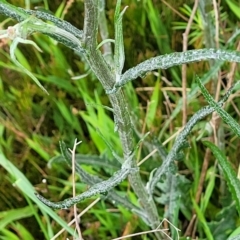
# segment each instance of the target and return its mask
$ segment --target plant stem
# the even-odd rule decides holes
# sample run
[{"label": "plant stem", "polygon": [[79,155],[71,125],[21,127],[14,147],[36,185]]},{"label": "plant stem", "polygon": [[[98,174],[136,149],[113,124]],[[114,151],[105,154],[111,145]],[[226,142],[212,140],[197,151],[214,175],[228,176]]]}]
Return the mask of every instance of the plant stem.
[{"label": "plant stem", "polygon": [[[97,46],[98,15],[98,1],[94,0],[85,0],[85,12],[84,35],[83,39],[88,56],[89,65],[104,87],[105,91],[108,91],[112,89],[115,83],[115,75],[111,71],[101,55],[100,51],[96,50]],[[115,122],[121,141],[123,150],[124,160],[127,160],[132,153],[134,149],[133,134],[127,102],[121,89],[113,94],[109,94],[109,98],[112,105],[113,110],[115,117]],[[144,186],[140,177],[139,172],[134,172],[129,175],[129,180],[132,187],[134,191],[138,197],[140,203],[145,211],[148,218],[149,224],[153,229],[158,227],[159,222],[157,210],[156,206],[152,199],[148,194]],[[133,168],[137,167],[136,161],[134,159],[131,164]],[[160,233],[155,233],[159,240],[161,236]]]}]

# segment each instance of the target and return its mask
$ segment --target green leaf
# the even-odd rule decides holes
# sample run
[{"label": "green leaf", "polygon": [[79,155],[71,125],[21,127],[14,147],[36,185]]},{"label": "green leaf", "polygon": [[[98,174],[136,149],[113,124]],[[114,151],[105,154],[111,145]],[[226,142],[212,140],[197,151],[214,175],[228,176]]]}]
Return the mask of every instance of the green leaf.
[{"label": "green leaf", "polygon": [[[35,82],[44,92],[48,94],[47,90],[46,90],[34,75],[25,67],[18,61],[15,55],[15,51],[19,42],[27,44],[30,44],[34,46],[37,50],[41,51],[39,47],[33,41],[29,40],[22,40],[22,39],[18,37],[14,39],[10,47],[10,53],[11,59],[15,64],[17,66]],[[25,64],[27,64],[27,61],[25,61]]]},{"label": "green leaf", "polygon": [[65,5],[65,1],[62,1],[62,2],[57,9],[55,13],[55,16],[58,18],[62,18],[64,10]]},{"label": "green leaf", "polygon": [[17,233],[13,233],[12,230],[4,229],[2,230],[1,231],[1,240],[10,240],[8,239],[13,240],[19,240],[19,237],[15,234]]},{"label": "green leaf", "polygon": [[237,213],[235,207],[235,205],[231,204],[227,205],[229,206],[224,206],[216,215],[213,221],[211,221],[208,225],[210,228],[214,237],[214,239],[220,240],[224,240],[228,239],[229,235],[229,233],[232,233],[236,228],[236,223],[235,219],[237,218]]},{"label": "green leaf", "polygon": [[33,212],[30,206],[29,206],[22,208],[18,209],[8,210],[9,211],[0,212],[0,230],[1,230],[7,225],[10,223],[19,219],[21,219],[29,217],[33,215]]},{"label": "green leaf", "polygon": [[159,91],[160,93],[159,89],[160,83],[159,85],[159,81],[158,79],[155,85],[153,93],[151,97],[150,102],[148,106],[148,109],[146,119],[146,123],[149,129],[151,129],[151,128],[153,124],[158,106],[159,98]]},{"label": "green leaf", "polygon": [[[74,235],[74,230],[70,228],[64,220],[56,214],[53,210],[49,208],[40,201],[38,200],[34,194],[35,191],[32,185],[22,172],[17,169],[8,159],[6,159],[4,155],[0,151],[0,165],[9,172],[10,175],[16,180],[15,183],[16,187],[24,194],[34,202],[38,205],[39,209],[44,213],[47,213],[54,220],[71,234]],[[46,239],[47,239],[52,236],[49,236],[46,229],[42,229]]]},{"label": "green leaf", "polygon": [[34,238],[28,229],[27,229],[22,225],[18,222],[13,224],[12,224],[15,231],[18,232],[18,235],[21,236],[21,239],[34,240]]},{"label": "green leaf", "polygon": [[206,177],[207,183],[205,193],[202,198],[201,203],[201,209],[203,213],[205,213],[207,208],[209,205],[211,196],[212,196],[214,190],[216,175],[216,168],[214,167],[210,167],[207,172],[207,179]]},{"label": "green leaf", "polygon": [[49,159],[49,155],[42,147],[39,142],[38,136],[37,135],[33,135],[33,139],[29,138],[26,138],[26,141],[30,147],[38,153],[41,157],[47,161]]},{"label": "green leaf", "polygon": [[240,227],[239,227],[233,231],[228,239],[229,240],[240,240]]},{"label": "green leaf", "polygon": [[224,155],[217,146],[216,146],[212,143],[208,141],[204,141],[203,143],[209,148],[210,148],[214,155],[218,161],[223,170],[225,177],[226,180],[228,184],[229,189],[232,195],[232,197],[235,201],[236,203],[236,207],[239,214],[240,216],[240,182],[236,174],[233,170],[230,164]]},{"label": "green leaf", "polygon": [[229,7],[236,16],[240,19],[240,10],[239,3],[236,2],[231,0],[226,0],[226,4],[227,3]]},{"label": "green leaf", "polygon": [[224,61],[236,62],[240,62],[240,53],[236,51],[232,51],[216,49],[211,48],[209,49],[205,49],[191,50],[184,52],[178,52],[157,56],[144,61],[136,66],[127,70],[121,77],[120,81],[116,83],[112,90],[108,92],[111,93],[116,92],[118,88],[131,81],[139,77],[143,77],[148,72],[158,69],[166,69],[174,66],[200,61],[211,59],[216,59]]},{"label": "green leaf", "polygon": [[199,223],[202,225],[204,232],[205,233],[207,238],[206,239],[210,240],[214,240],[213,236],[208,225],[204,215],[198,205],[193,197],[192,198],[192,202],[198,218]]}]

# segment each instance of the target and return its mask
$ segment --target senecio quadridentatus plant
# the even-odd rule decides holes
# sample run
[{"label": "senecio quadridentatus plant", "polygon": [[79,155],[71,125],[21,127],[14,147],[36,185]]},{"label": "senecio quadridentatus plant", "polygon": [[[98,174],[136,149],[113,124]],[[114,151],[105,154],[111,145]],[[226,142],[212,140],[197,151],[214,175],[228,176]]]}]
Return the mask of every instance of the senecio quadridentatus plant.
[{"label": "senecio quadridentatus plant", "polygon": [[[183,130],[176,139],[171,151],[161,156],[163,161],[162,165],[152,171],[148,182],[145,186],[141,179],[135,157],[135,151],[139,145],[134,146],[133,135],[133,130],[127,102],[123,93],[123,86],[133,80],[143,76],[148,72],[157,69],[165,69],[174,66],[203,60],[216,59],[223,61],[240,62],[240,52],[217,49],[203,49],[180,52],[154,57],[145,61],[123,73],[122,72],[125,60],[122,27],[122,18],[126,7],[120,12],[121,0],[117,1],[114,20],[115,32],[115,40],[108,39],[99,44],[97,42],[99,9],[104,5],[104,0],[84,0],[85,9],[84,30],[80,30],[63,20],[57,18],[52,15],[45,12],[29,10],[18,8],[8,3],[4,0],[0,0],[0,13],[15,19],[20,23],[0,31],[0,38],[8,38],[12,40],[10,48],[10,54],[12,61],[34,80],[45,92],[47,92],[35,76],[20,64],[16,58],[14,52],[17,47],[18,43],[29,44],[33,45],[37,50],[42,51],[32,40],[27,40],[28,36],[36,32],[39,32],[47,35],[70,48],[85,58],[94,73],[101,83],[106,93],[109,97],[114,115],[115,129],[119,134],[122,145],[123,153],[123,158],[118,157],[112,150],[114,156],[122,165],[121,169],[114,174],[110,179],[104,180],[99,177],[90,174],[86,172],[78,165],[76,165],[76,170],[84,182],[91,186],[87,191],[73,198],[67,199],[61,202],[54,203],[46,199],[42,196],[36,193],[36,197],[41,201],[50,207],[57,209],[68,208],[84,199],[97,194],[107,194],[107,198],[111,200],[113,203],[122,205],[136,213],[140,217],[153,229],[157,228],[160,222],[156,206],[153,200],[153,193],[157,184],[162,177],[167,174],[176,174],[176,169],[174,166],[174,160],[180,160],[183,154],[182,149],[189,147],[186,138],[197,122],[214,111],[217,111],[224,121],[226,121],[235,133],[240,136],[239,125],[221,108],[233,90],[234,85],[217,104],[206,90],[200,79],[197,78],[197,82],[209,105],[197,112],[188,122]],[[129,200],[118,195],[113,189],[117,185],[128,177],[134,191],[138,198],[140,207],[134,205]],[[98,47],[107,42],[114,42],[114,59],[113,63],[107,63]],[[61,150],[67,162],[71,165],[71,158],[64,143],[60,143]],[[160,239],[160,234],[156,232],[156,236]]]}]

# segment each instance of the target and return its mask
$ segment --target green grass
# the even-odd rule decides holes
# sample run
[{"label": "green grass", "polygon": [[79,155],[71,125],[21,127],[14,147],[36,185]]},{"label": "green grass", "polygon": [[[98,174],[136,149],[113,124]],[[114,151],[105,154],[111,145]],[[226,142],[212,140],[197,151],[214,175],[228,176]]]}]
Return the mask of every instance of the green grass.
[{"label": "green grass", "polygon": [[[60,154],[59,141],[63,140],[71,149],[76,138],[82,142],[77,150],[78,154],[88,154],[84,160],[78,155],[82,167],[89,173],[106,179],[116,172],[115,160],[106,142],[113,147],[115,153],[121,156],[122,150],[118,134],[113,131],[115,125],[108,98],[101,85],[92,73],[77,81],[70,78],[87,73],[89,67],[82,57],[46,36],[36,33],[30,37],[43,50],[41,54],[33,46],[20,44],[16,53],[19,62],[36,76],[49,93],[48,96],[25,74],[10,60],[9,51],[10,43],[2,39],[0,51],[0,177],[1,184],[0,193],[0,239],[51,239],[62,227],[66,230],[56,239],[76,238],[75,225],[71,227],[66,225],[73,219],[73,210],[52,210],[39,201],[34,194],[35,190],[53,201],[59,201],[72,196],[72,182],[71,169],[59,158],[53,159],[49,169],[49,161]],[[178,173],[158,183],[153,197],[157,205],[159,219],[167,218],[176,228],[180,229],[180,239],[186,239],[186,230],[190,239],[208,239],[225,240],[240,234],[238,181],[239,155],[239,140],[231,130],[231,125],[238,135],[239,128],[238,124],[239,94],[235,90],[232,100],[223,107],[231,117],[231,122],[219,123],[218,148],[204,141],[214,135],[210,123],[211,116],[201,119],[188,137],[190,148],[184,149],[184,160],[177,163]],[[124,85],[124,92],[127,99],[134,128],[134,141],[138,142],[144,134],[150,131],[150,136],[140,146],[136,154],[139,162],[155,149],[154,138],[163,145],[166,151],[171,151],[175,138],[171,138],[182,126],[182,116],[181,67],[174,67],[167,70],[154,71],[143,78]],[[122,6],[129,6],[123,17],[123,34],[125,50],[125,60],[124,71],[151,57],[163,54],[182,50],[182,35],[187,23],[162,2],[153,0],[131,1],[122,1]],[[129,234],[151,230],[147,224],[135,214],[121,206],[117,207],[102,196],[101,200],[81,217],[81,228],[84,239],[112,239]],[[188,86],[188,118],[211,101],[201,94],[195,74],[201,77],[202,82],[214,98],[215,92],[210,89],[217,72],[221,73],[222,86],[220,96],[223,96],[227,83],[226,74],[230,71],[232,63],[218,63],[214,64],[206,62],[188,64],[187,76]],[[220,47],[233,50],[237,48],[238,38],[228,43],[229,39],[235,31],[236,24],[239,19],[236,2],[231,0],[221,4],[220,30]],[[199,11],[192,27],[188,49],[203,48],[207,38]],[[73,4],[64,18],[81,29],[83,25],[83,3],[73,0]],[[159,167],[163,158],[156,153],[140,166],[140,173],[146,184],[153,169]],[[31,9],[39,5],[47,7],[57,16],[62,16],[65,1],[54,0],[31,3]],[[127,180],[115,188],[121,196],[128,196],[132,203],[140,205]],[[115,1],[107,1],[107,16],[110,38],[114,38],[114,17]],[[187,18],[192,8],[192,2],[167,1],[174,8]],[[78,195],[87,190],[87,186],[77,176],[76,187]],[[195,197],[199,188],[200,178],[205,170],[206,174],[199,202]],[[178,239],[176,229],[165,222],[164,228],[169,228],[169,234],[174,240]],[[202,170],[206,149],[206,144],[211,150],[207,168]],[[83,211],[97,196],[81,202],[78,206],[79,212]],[[155,235],[151,233],[135,237],[131,239],[155,239]],[[16,6],[26,7],[29,1],[15,1],[10,2]],[[15,23],[13,20],[0,24],[3,29]],[[234,79],[239,79],[239,69],[237,65]],[[91,161],[87,160],[92,156],[101,156]],[[190,226],[195,213],[197,220]],[[100,158],[102,164],[95,164]],[[46,178],[47,184],[41,181]],[[1,20],[7,19],[1,15]],[[225,116],[223,111],[218,111]],[[227,14],[232,17],[226,18]]]}]

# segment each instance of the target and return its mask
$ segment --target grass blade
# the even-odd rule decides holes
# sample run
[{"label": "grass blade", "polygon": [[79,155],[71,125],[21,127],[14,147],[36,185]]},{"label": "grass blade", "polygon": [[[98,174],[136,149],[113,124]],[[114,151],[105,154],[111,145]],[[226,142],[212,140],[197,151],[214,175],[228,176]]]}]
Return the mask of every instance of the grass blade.
[{"label": "grass blade", "polygon": [[239,214],[240,216],[240,182],[232,168],[230,164],[224,155],[217,146],[216,146],[212,143],[208,141],[204,141],[203,143],[209,148],[210,148],[214,155],[218,161],[223,170],[225,177],[226,180],[228,184],[229,189],[232,195],[232,197],[235,201],[236,203],[236,207]]},{"label": "grass blade", "polygon": [[[8,171],[10,175],[11,175],[16,179],[15,184],[18,188],[34,202],[36,203],[41,210],[41,211],[45,212],[50,216],[60,225],[73,235],[74,235],[74,230],[70,228],[64,220],[56,214],[53,210],[49,208],[36,198],[34,194],[35,191],[33,187],[26,177],[7,159],[6,159],[4,155],[0,152],[0,165]],[[47,240],[49,237],[46,232],[44,233]]]},{"label": "grass blade", "polygon": [[32,211],[31,207],[27,206],[27,207],[17,209],[13,209],[8,211],[0,212],[0,230],[1,230],[7,225],[10,223],[19,219],[21,219],[29,217],[33,215],[33,211]]}]

